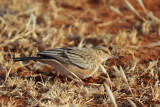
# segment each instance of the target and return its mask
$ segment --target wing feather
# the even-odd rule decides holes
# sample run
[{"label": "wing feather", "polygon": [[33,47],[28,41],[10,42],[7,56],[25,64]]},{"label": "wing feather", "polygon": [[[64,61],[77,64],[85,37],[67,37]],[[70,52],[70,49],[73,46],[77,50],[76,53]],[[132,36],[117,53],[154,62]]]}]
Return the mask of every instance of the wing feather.
[{"label": "wing feather", "polygon": [[[93,63],[92,62],[96,59],[92,57],[91,56],[89,52],[88,54],[88,49],[86,48],[70,47],[66,48],[58,48],[44,51],[38,52],[38,55],[45,57],[47,57],[58,60],[59,61],[66,63],[71,63],[79,67],[86,69],[90,69],[94,66],[97,66]],[[86,60],[86,58],[88,59],[90,60]]]},{"label": "wing feather", "polygon": [[94,63],[92,63],[94,60],[94,58],[90,56],[90,53],[88,53],[88,49],[84,48],[77,48],[73,50],[69,50],[64,53],[68,56],[68,57],[72,63],[73,64],[79,67],[86,69],[91,69]]}]

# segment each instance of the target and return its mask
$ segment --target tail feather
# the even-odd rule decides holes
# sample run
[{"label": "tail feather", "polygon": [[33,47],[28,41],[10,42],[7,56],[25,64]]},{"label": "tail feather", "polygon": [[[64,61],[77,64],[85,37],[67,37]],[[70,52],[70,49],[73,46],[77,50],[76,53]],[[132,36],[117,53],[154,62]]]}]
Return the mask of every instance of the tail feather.
[{"label": "tail feather", "polygon": [[39,57],[19,57],[17,58],[13,58],[13,61],[23,61],[34,60],[43,59],[47,59],[49,58]]}]

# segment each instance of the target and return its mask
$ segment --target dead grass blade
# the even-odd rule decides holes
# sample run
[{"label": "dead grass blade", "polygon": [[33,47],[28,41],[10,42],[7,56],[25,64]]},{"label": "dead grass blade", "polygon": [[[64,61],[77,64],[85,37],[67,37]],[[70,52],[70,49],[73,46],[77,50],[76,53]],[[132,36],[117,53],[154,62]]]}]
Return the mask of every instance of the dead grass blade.
[{"label": "dead grass blade", "polygon": [[112,104],[113,102],[114,107],[118,107],[114,96],[112,91],[110,90],[109,86],[105,83],[104,82],[104,86],[107,91],[109,97],[110,97]]},{"label": "dead grass blade", "polygon": [[3,87],[7,80],[7,78],[8,78],[10,73],[12,69],[12,65],[9,70],[6,74],[5,80],[3,84],[1,85],[0,86],[1,87]]},{"label": "dead grass blade", "polygon": [[109,80],[110,84],[112,83],[109,75],[106,71],[104,67],[102,66],[104,65],[100,65],[101,70],[106,74]]},{"label": "dead grass blade", "polygon": [[123,68],[120,66],[120,70],[118,70],[118,68],[114,66],[113,68],[116,69],[114,70],[118,72],[119,75],[120,73],[120,75],[123,79],[127,85],[129,89],[130,93],[131,92],[133,98],[134,96],[134,94],[133,94],[128,82],[128,81],[124,72]]},{"label": "dead grass blade", "polygon": [[121,16],[123,16],[123,13],[117,8],[113,6],[110,6],[110,9],[114,12]]},{"label": "dead grass blade", "polygon": [[143,0],[137,0],[140,5],[145,13],[147,13],[147,11],[142,1]]},{"label": "dead grass blade", "polygon": [[124,1],[130,9],[131,10],[139,17],[142,19],[144,18],[137,12],[137,10],[127,1],[129,0],[124,0]]},{"label": "dead grass blade", "polygon": [[83,45],[84,39],[83,37],[78,45],[78,47],[83,47],[84,43]]},{"label": "dead grass blade", "polygon": [[148,44],[142,47],[155,47],[160,46],[160,41],[156,42],[153,42]]},{"label": "dead grass blade", "polygon": [[131,100],[127,98],[127,99],[131,105],[133,107],[137,107],[135,103]]}]

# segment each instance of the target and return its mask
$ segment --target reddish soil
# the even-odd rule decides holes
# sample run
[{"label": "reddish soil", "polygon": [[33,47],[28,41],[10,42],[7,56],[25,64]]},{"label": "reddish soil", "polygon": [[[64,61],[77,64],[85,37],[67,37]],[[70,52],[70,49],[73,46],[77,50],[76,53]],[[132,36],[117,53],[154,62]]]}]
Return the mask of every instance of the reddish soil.
[{"label": "reddish soil", "polygon": [[[64,16],[68,16],[66,19],[66,17],[54,20],[53,15],[49,18],[53,19],[51,23],[51,27],[54,27],[59,28],[63,25],[64,25],[63,29],[67,29],[72,26],[73,26],[72,31],[74,36],[76,37],[71,38],[67,38],[65,42],[64,41],[64,46],[68,46],[70,40],[75,40],[75,44],[78,44],[82,35],[86,36],[97,32],[104,32],[112,34],[116,34],[120,31],[130,31],[135,28],[138,32],[137,37],[138,42],[132,45],[137,47],[139,43],[140,44],[139,48],[132,48],[132,51],[134,51],[134,57],[130,54],[132,53],[127,52],[126,51],[125,56],[120,56],[122,55],[117,56],[117,59],[110,59],[110,60],[106,62],[109,66],[111,71],[113,65],[119,65],[123,67],[127,67],[129,62],[130,64],[135,56],[135,58],[139,59],[139,63],[141,64],[148,65],[150,61],[157,60],[159,61],[158,64],[159,68],[160,66],[160,45],[156,46],[147,46],[148,44],[156,42],[160,42],[160,36],[158,33],[158,29],[156,25],[151,28],[149,33],[148,34],[144,34],[142,30],[141,26],[143,23],[143,19],[137,16],[130,10],[129,9],[124,2],[124,0],[106,0],[111,2],[105,3],[99,0],[88,0],[82,3],[78,1],[75,5],[70,3],[66,0],[64,0],[63,3],[58,3],[57,6],[63,8],[63,11],[59,11],[59,15]],[[160,18],[160,0],[143,0],[145,6],[148,11],[152,11],[152,12],[156,17]],[[26,71],[22,68],[17,70],[18,74],[22,76],[23,77],[35,76],[41,72],[42,71],[45,71],[46,76],[42,76],[42,77],[45,81],[49,75],[50,77],[50,71],[54,69],[49,67],[45,67],[40,70],[40,71],[38,70],[34,73],[23,72]],[[41,2],[42,7],[43,8],[39,10],[41,14],[37,17],[37,22],[43,26],[47,25],[43,24],[45,21],[44,17],[40,16],[45,12],[49,12],[54,10],[50,10],[49,6],[49,0],[45,1],[41,0],[42,1],[35,1],[37,2]],[[18,104],[15,106],[23,106],[26,104],[25,101],[27,99],[12,99],[11,100],[9,96],[6,96],[0,95],[0,102],[4,101],[4,105],[5,104],[9,101],[13,100]],[[147,17],[144,13],[142,7],[138,4],[136,0],[128,0],[136,9],[140,14],[142,16],[146,18]],[[91,43],[95,45],[99,45],[104,44],[106,45],[103,40],[104,39],[100,37],[100,39],[88,38],[86,40],[87,43]],[[86,25],[83,34],[78,34],[78,33],[80,29],[76,28],[76,20],[79,20],[86,23]],[[144,82],[144,85],[148,84],[156,81],[152,78],[147,78],[145,74],[141,76],[144,79],[139,79],[139,82]],[[104,80],[98,78],[94,79],[93,78],[89,78],[84,80],[85,82],[98,83],[103,83]],[[119,8],[119,9],[123,14],[124,15],[119,15],[111,10],[110,7],[111,5]],[[151,102],[145,102],[146,106],[153,103],[160,103],[157,101],[158,102],[153,102],[149,101]],[[5,77],[5,72],[1,72],[0,77],[6,78]],[[35,81],[40,81],[41,77],[37,77]],[[139,93],[137,90],[133,90],[133,92],[138,94]],[[118,101],[123,104],[122,99]],[[38,47],[39,49],[43,49],[43,47]],[[14,74],[13,70],[10,75]],[[135,87],[133,86],[134,88],[139,87],[135,85]],[[21,16],[24,17],[28,17],[26,16]],[[57,75],[56,73],[54,77]],[[64,77],[63,80],[61,81],[64,81]]]}]

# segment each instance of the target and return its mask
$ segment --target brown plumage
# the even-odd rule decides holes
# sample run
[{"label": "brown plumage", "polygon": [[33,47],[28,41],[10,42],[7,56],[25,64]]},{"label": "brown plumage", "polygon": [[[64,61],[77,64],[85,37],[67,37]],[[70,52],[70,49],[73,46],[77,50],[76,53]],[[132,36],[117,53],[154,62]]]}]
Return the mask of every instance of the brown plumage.
[{"label": "brown plumage", "polygon": [[41,51],[36,54],[39,56],[35,57],[27,57],[13,58],[14,61],[18,61],[31,60],[39,61],[50,65],[58,72],[59,72],[64,75],[73,79],[73,78],[77,77],[81,79],[84,79],[93,75],[98,69],[102,62],[103,62],[108,59],[112,58],[110,51],[106,48],[101,46],[94,46],[96,47],[88,48],[73,47],[61,48],[57,48],[44,51]]}]

